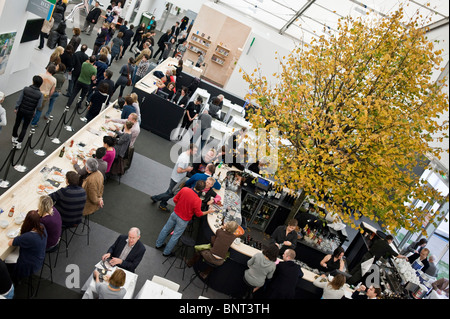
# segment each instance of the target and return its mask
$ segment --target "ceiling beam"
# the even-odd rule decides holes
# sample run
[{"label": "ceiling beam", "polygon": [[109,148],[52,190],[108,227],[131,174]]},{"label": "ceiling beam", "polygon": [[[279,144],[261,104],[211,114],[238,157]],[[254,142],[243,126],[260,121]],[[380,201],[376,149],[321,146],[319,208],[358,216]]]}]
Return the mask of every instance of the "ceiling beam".
[{"label": "ceiling beam", "polygon": [[284,33],[287,29],[292,24],[308,9],[315,1],[316,0],[310,0],[291,18],[279,31],[280,34],[284,34]]}]

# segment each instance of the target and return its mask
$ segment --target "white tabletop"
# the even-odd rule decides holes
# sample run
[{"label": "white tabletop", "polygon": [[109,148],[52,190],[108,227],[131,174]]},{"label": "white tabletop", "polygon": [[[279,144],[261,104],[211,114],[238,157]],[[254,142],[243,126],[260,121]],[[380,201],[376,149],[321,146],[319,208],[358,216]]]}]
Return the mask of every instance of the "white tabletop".
[{"label": "white tabletop", "polygon": [[182,294],[167,287],[149,280],[146,280],[144,285],[134,299],[182,299]]},{"label": "white tabletop", "polygon": [[[122,269],[126,275],[126,279],[125,283],[123,287],[126,289],[126,293],[123,299],[132,299],[134,293],[138,275],[129,271]],[[81,290],[85,292],[82,299],[94,299],[94,294],[96,294],[96,286],[95,281],[92,274],[87,280],[81,289]],[[113,267],[109,266],[108,269],[107,276],[111,276],[118,267]],[[100,262],[95,265],[96,268],[102,268]],[[107,262],[104,263],[107,264]]]},{"label": "white tabletop", "polygon": [[[6,235],[11,231],[17,230],[21,226],[14,223],[13,217],[8,217],[8,212],[11,206],[15,205],[15,212],[14,216],[21,213],[25,213],[38,207],[39,199],[42,192],[39,187],[45,186],[50,187],[49,179],[55,180],[56,176],[55,171],[44,173],[40,173],[45,167],[49,168],[56,167],[60,169],[64,176],[66,171],[73,170],[73,166],[69,157],[76,155],[82,155],[89,157],[88,153],[93,148],[97,148],[103,145],[103,136],[106,135],[111,123],[105,123],[107,118],[116,119],[120,119],[121,111],[112,107],[113,103],[90,122],[84,126],[67,140],[62,143],[50,154],[46,157],[17,182],[8,189],[5,193],[0,196],[0,206],[5,212],[0,215],[0,220],[6,220],[10,223],[6,229],[0,228],[0,258],[4,260],[15,248],[8,246],[9,237]],[[57,186],[59,187],[47,188],[48,194],[58,189],[66,186],[65,179]],[[59,158],[59,153],[65,145],[65,155]],[[81,142],[87,145],[81,148],[78,144]],[[35,156],[33,152],[29,151],[29,156]],[[80,159],[77,164],[84,166]],[[72,139],[74,142],[72,147],[69,146]]]}]

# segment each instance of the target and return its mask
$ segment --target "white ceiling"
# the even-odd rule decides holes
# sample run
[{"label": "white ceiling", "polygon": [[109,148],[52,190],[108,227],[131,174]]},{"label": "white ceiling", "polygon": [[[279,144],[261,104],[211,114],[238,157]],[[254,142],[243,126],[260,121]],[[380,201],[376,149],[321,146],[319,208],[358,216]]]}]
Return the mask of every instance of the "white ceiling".
[{"label": "white ceiling", "polygon": [[[270,25],[282,33],[304,41],[309,43],[313,37],[318,37],[324,33],[324,27],[327,33],[336,31],[338,19],[345,16],[357,17],[365,14],[371,10],[381,16],[398,9],[400,5],[405,5],[405,21],[418,12],[425,17],[430,17],[429,25],[441,21],[448,21],[449,11],[449,4],[447,0],[404,0],[400,1],[386,0],[211,0],[213,2],[231,7],[253,18]],[[426,6],[427,2],[431,5]]]}]

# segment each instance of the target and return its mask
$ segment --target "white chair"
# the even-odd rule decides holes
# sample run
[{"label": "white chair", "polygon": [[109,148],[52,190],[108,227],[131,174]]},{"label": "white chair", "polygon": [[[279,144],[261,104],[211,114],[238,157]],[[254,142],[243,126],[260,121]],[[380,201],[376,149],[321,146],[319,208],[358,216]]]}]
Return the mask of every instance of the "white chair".
[{"label": "white chair", "polygon": [[162,277],[155,275],[154,275],[152,279],[152,282],[154,282],[164,286],[168,288],[178,292],[180,285],[176,283]]}]

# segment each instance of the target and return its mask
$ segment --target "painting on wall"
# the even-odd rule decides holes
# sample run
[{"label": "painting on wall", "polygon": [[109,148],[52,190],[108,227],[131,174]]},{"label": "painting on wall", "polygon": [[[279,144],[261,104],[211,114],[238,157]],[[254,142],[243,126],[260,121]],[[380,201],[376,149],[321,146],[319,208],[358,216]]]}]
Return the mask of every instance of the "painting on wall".
[{"label": "painting on wall", "polygon": [[16,32],[9,32],[11,33],[6,33],[0,34],[0,75],[4,74],[6,69],[7,64],[13,47],[15,38],[16,36]]}]

